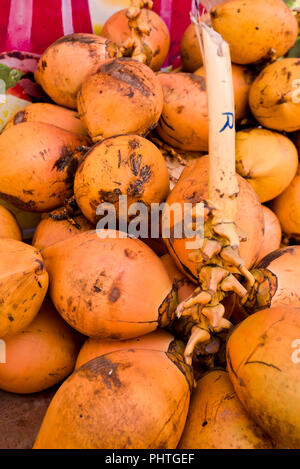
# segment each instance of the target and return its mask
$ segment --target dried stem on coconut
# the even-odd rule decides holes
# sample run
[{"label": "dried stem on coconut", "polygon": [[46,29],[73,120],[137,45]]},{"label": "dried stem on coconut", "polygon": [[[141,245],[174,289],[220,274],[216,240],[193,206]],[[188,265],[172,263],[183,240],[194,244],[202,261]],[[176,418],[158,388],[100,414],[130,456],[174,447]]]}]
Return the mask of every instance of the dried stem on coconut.
[{"label": "dried stem on coconut", "polygon": [[129,8],[127,10],[126,15],[128,19],[128,24],[130,29],[132,33],[131,37],[126,41],[121,49],[123,56],[129,56],[145,64],[150,65],[152,58],[152,52],[148,46],[142,41],[142,34],[149,35],[150,33],[150,26],[145,23],[141,21],[141,12],[143,8],[147,8],[152,9],[153,5],[153,0],[131,0]]},{"label": "dried stem on coconut", "polygon": [[[194,349],[198,343],[207,343],[211,338],[211,333],[230,328],[231,324],[228,320],[224,318],[225,309],[221,302],[230,292],[234,292],[241,297],[247,296],[247,291],[236,278],[234,274],[242,274],[247,280],[249,286],[254,284],[254,278],[246,268],[244,262],[239,253],[240,238],[234,221],[237,208],[236,203],[236,198],[239,191],[235,173],[235,139],[234,116],[234,100],[230,54],[228,45],[219,34],[205,24],[192,18],[197,28],[206,70],[208,99],[209,121],[209,145],[210,151],[209,200],[205,202],[204,217],[204,239],[198,235],[199,248],[189,254],[190,260],[199,264],[198,275],[199,286],[189,298],[179,305],[177,311],[179,317],[183,317],[191,326],[191,334],[185,352],[186,363],[191,363]],[[192,209],[196,214],[196,206]],[[193,228],[198,228],[195,222]]]}]

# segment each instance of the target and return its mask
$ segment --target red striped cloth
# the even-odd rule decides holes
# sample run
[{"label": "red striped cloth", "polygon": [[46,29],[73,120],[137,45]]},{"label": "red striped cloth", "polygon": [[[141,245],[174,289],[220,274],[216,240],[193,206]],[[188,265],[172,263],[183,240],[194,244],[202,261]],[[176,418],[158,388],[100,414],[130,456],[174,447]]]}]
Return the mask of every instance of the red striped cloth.
[{"label": "red striped cloth", "polygon": [[[9,52],[15,50],[41,54],[53,42],[61,36],[75,32],[92,32],[92,27],[88,0],[1,0],[0,5],[0,51]],[[167,63],[176,63],[178,58],[180,41],[183,33],[190,22],[189,14],[193,0],[154,0],[154,10],[164,19],[170,31],[171,39],[171,45],[168,57]]]}]

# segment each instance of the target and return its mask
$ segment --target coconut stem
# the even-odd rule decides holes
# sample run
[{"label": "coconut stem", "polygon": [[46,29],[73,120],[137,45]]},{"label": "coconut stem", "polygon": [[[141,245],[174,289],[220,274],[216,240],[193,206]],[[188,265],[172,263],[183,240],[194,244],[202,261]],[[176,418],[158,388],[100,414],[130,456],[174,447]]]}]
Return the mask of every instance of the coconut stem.
[{"label": "coconut stem", "polygon": [[234,292],[243,298],[247,295],[247,291],[240,283],[234,274],[240,274],[246,277],[248,289],[251,289],[255,281],[253,276],[245,267],[243,259],[239,256],[239,245],[240,239],[235,223],[237,208],[237,198],[239,190],[235,170],[235,130],[234,99],[230,53],[228,45],[219,34],[199,20],[191,18],[195,24],[203,56],[206,75],[208,102],[209,128],[209,199],[206,203],[208,210],[204,219],[204,238],[198,249],[190,253],[189,259],[197,264],[199,286],[191,296],[177,308],[178,317],[182,316],[186,328],[186,321],[190,322],[191,335],[187,345],[185,354],[186,362],[190,362],[193,351],[197,343],[208,340],[208,335],[228,328],[232,325],[223,317],[225,309],[221,302],[230,292]]},{"label": "coconut stem", "polygon": [[122,52],[124,56],[130,56],[139,61],[148,65],[149,65],[152,59],[152,51],[146,45],[142,39],[142,35],[150,35],[150,27],[145,23],[141,22],[141,13],[143,8],[147,7],[148,9],[152,9],[153,5],[153,0],[131,0],[129,8],[127,10],[126,15],[128,19],[128,24],[131,31],[131,37],[123,45]]}]

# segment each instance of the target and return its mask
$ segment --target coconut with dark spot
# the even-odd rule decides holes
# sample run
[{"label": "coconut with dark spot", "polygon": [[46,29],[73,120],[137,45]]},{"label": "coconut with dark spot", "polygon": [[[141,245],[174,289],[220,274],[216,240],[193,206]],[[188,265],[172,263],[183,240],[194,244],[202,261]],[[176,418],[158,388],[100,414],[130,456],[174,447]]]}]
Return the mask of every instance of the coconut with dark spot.
[{"label": "coconut with dark spot", "polygon": [[30,324],[38,312],[46,294],[48,286],[48,276],[40,253],[33,247],[19,241],[12,239],[0,239],[0,338],[5,338],[19,332]]},{"label": "coconut with dark spot", "polygon": [[260,250],[257,262],[261,261],[263,258],[272,252],[280,248],[282,233],[281,226],[278,218],[272,210],[266,206],[262,205],[264,220],[264,234],[263,243]]},{"label": "coconut with dark spot", "polygon": [[36,228],[32,242],[32,245],[41,250],[49,246],[86,231],[94,229],[94,227],[82,214],[77,214],[71,217],[64,215],[64,209],[60,209],[44,215],[42,219]]},{"label": "coconut with dark spot", "polygon": [[91,137],[95,142],[111,136],[122,134],[132,134],[145,135],[156,126],[162,111],[163,103],[163,95],[161,86],[157,76],[149,67],[137,61],[126,58],[112,60],[99,66],[96,73],[89,76],[83,83],[78,94],[77,102],[79,114]]},{"label": "coconut with dark spot", "polygon": [[25,122],[42,122],[54,125],[68,131],[83,135],[87,135],[87,131],[83,125],[78,115],[75,111],[52,104],[48,103],[33,103],[18,111],[8,122],[5,128],[5,130],[12,126]]},{"label": "coconut with dark spot", "polygon": [[183,150],[204,151],[208,150],[208,110],[205,77],[187,73],[162,73],[157,76],[162,86],[164,98],[162,114],[157,128],[157,132],[164,141],[172,146]]},{"label": "coconut with dark spot", "polygon": [[[149,34],[140,33],[140,38],[142,43],[148,52],[148,65],[155,71],[160,70],[166,58],[169,48],[170,40],[168,28],[163,19],[153,11],[145,8],[141,10],[139,21],[149,27]],[[128,19],[126,15],[127,9],[124,9],[117,12],[110,17],[103,26],[101,32],[101,36],[106,38],[121,46],[122,46],[133,36],[128,24]]]},{"label": "coconut with dark spot", "polygon": [[60,388],[50,404],[33,449],[72,449],[176,449],[185,424],[190,398],[190,392],[193,379],[191,368],[186,365],[180,353],[148,350],[138,350],[131,349],[115,351],[89,361],[70,376]]},{"label": "coconut with dark spot", "polygon": [[177,303],[176,289],[173,285],[161,261],[142,241],[127,237],[126,233],[110,230],[99,230],[83,233],[46,248],[42,253],[50,278],[49,294],[57,310],[68,323],[77,330],[87,336],[118,340],[133,338],[152,332],[161,326],[166,326],[174,316]]},{"label": "coconut with dark spot", "polygon": [[86,155],[75,176],[74,191],[76,200],[83,214],[93,223],[100,219],[100,214],[96,213],[98,205],[109,202],[119,209],[119,196],[127,196],[127,207],[136,202],[144,203],[147,211],[152,203],[160,203],[165,201],[169,192],[169,177],[167,167],[161,152],[154,144],[142,137],[122,135],[106,139],[102,142],[98,142]]},{"label": "coconut with dark spot", "polygon": [[249,96],[250,109],[259,123],[268,128],[281,131],[292,132],[300,129],[300,90],[299,86],[300,68],[300,58],[285,58],[275,62],[263,69],[252,85]]},{"label": "coconut with dark spot", "polygon": [[93,34],[81,33],[67,35],[62,37],[49,46],[41,57],[37,68],[34,75],[36,80],[53,101],[62,106],[76,109],[76,105],[77,93],[83,81],[98,68],[100,63],[121,56],[118,46],[107,39]]},{"label": "coconut with dark spot", "polygon": [[59,128],[53,125],[40,122],[25,122],[11,127],[0,135],[0,198],[14,205],[23,210],[35,212],[42,212],[51,210],[62,205],[66,198],[72,195],[74,177],[82,151],[86,151],[85,145],[89,144],[89,138]]},{"label": "coconut with dark spot", "polygon": [[281,0],[230,0],[217,5],[211,9],[210,14],[213,28],[220,34],[229,45],[232,61],[238,64],[248,64],[268,59],[285,55],[294,44],[298,35],[298,27],[296,19],[290,8]]},{"label": "coconut with dark spot", "polygon": [[30,324],[17,333],[5,340],[6,346],[6,363],[1,364],[0,369],[0,389],[11,392],[24,394],[38,392],[46,389],[61,381],[73,371],[80,344],[77,333],[65,323],[55,310],[50,300],[45,299],[38,314]]},{"label": "coconut with dark spot", "polygon": [[82,365],[95,358],[117,350],[128,349],[144,349],[164,351],[172,351],[177,344],[177,340],[175,340],[174,336],[167,331],[162,329],[159,329],[151,333],[133,339],[123,340],[111,340],[96,338],[88,338],[83,345],[77,358],[76,369],[82,366]]},{"label": "coconut with dark spot", "polygon": [[229,338],[227,345],[227,364],[230,378],[239,399],[247,412],[273,440],[285,448],[296,449],[300,447],[300,389],[300,308],[286,305],[281,305],[258,312],[244,320],[233,332]]},{"label": "coconut with dark spot", "polygon": [[197,383],[196,389],[193,393],[186,424],[179,446],[180,450],[187,449],[271,449],[273,446],[269,438],[255,422],[249,416],[241,404],[234,390],[230,380],[228,374],[225,370],[214,370],[204,375]]}]

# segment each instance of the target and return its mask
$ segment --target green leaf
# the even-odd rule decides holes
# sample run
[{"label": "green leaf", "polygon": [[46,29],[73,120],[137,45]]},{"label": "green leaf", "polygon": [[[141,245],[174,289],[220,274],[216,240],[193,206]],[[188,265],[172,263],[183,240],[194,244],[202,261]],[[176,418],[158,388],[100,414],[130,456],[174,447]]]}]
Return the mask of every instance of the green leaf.
[{"label": "green leaf", "polygon": [[300,58],[300,38],[299,36],[295,44],[289,51],[287,55],[287,57],[298,58]]},{"label": "green leaf", "polygon": [[284,0],[285,4],[286,3],[288,7],[292,9],[295,8],[300,8],[300,0]]},{"label": "green leaf", "polygon": [[7,65],[3,64],[0,63],[0,79],[2,79],[6,84],[6,89],[14,87],[16,85],[23,75],[23,72],[20,71],[16,69],[10,69]]}]

